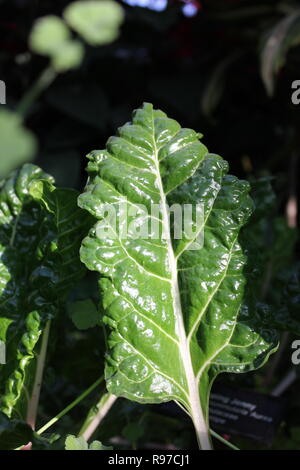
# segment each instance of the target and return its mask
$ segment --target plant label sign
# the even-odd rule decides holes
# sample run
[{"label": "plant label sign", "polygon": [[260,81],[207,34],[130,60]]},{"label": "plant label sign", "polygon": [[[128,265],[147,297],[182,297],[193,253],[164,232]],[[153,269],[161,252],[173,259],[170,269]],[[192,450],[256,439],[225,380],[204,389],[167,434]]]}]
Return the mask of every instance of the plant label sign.
[{"label": "plant label sign", "polygon": [[0,80],[0,104],[6,104],[6,86],[4,81],[2,80]]},{"label": "plant label sign", "polygon": [[277,398],[255,392],[250,390],[236,389],[232,387],[216,384],[213,388],[210,400],[210,419],[211,427],[218,432],[237,435],[254,439],[267,445],[271,445],[278,427],[283,418],[286,405],[285,399]]},{"label": "plant label sign", "polygon": [[0,340],[0,364],[5,364],[6,362],[6,355],[5,344],[4,342]]}]

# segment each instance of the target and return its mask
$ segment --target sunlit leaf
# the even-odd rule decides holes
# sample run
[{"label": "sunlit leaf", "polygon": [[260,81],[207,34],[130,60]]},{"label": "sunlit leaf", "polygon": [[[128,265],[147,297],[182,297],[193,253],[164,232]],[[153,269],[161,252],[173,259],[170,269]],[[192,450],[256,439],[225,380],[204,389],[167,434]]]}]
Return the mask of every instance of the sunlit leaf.
[{"label": "sunlit leaf", "polygon": [[[199,140],[199,135],[191,129],[185,129],[150,104],[145,105],[134,113],[132,121],[119,129],[117,136],[109,139],[105,150],[93,151],[88,157],[90,161],[88,167],[89,178],[86,190],[79,198],[79,204],[99,220],[82,244],[81,258],[88,268],[101,273],[100,286],[105,312],[104,321],[110,330],[106,370],[107,387],[110,393],[143,403],[157,403],[175,400],[188,412],[193,420],[200,445],[204,450],[210,448],[207,426],[209,393],[212,382],[220,372],[246,372],[262,365],[277,345],[277,336],[275,332],[264,327],[254,304],[246,302],[245,256],[238,239],[240,230],[251,214],[253,205],[248,193],[250,188],[248,183],[228,174],[228,163],[216,154],[210,154]],[[109,204],[116,210],[117,219],[127,209],[142,204],[148,211],[144,218],[154,219],[150,212],[154,204],[159,204],[158,221],[161,235],[153,238],[137,236],[135,231],[121,232],[122,226],[118,225],[103,238],[99,233],[100,226],[112,229],[111,219],[103,213],[103,204]],[[174,238],[174,226],[168,219],[168,206],[175,204],[201,204],[204,218],[193,237]],[[189,249],[202,229],[204,233],[204,245]]]}]

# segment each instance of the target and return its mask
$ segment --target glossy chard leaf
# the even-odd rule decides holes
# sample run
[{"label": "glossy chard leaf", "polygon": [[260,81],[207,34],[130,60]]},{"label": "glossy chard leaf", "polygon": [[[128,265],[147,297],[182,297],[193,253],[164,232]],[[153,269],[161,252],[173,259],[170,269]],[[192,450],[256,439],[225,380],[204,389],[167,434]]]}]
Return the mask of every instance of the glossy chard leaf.
[{"label": "glossy chard leaf", "polygon": [[79,258],[79,246],[87,227],[86,213],[77,207],[77,192],[72,190],[56,189],[53,184],[53,179],[36,166],[27,164],[4,181],[0,189],[0,340],[5,343],[7,363],[0,366],[0,409],[8,416],[28,421],[29,405],[31,401],[36,374],[38,358],[41,347],[41,338],[49,319],[53,318],[58,312],[61,304],[70,287],[83,275],[84,269]]},{"label": "glossy chard leaf", "polygon": [[[88,157],[90,161],[88,167],[89,178],[85,192],[79,197],[79,205],[100,220],[82,243],[81,258],[88,268],[101,273],[100,286],[105,311],[104,320],[110,330],[106,368],[107,388],[113,394],[143,403],[156,403],[174,400],[188,412],[193,420],[200,446],[204,449],[211,449],[208,433],[208,406],[210,386],[219,372],[245,372],[261,366],[276,347],[277,339],[275,332],[262,328],[259,316],[251,306],[244,303],[245,280],[244,269],[246,260],[238,240],[240,228],[245,224],[252,211],[252,201],[248,194],[249,184],[228,174],[228,164],[221,157],[209,153],[194,130],[181,128],[179,124],[147,103],[142,108],[134,112],[132,121],[119,129],[118,136],[109,139],[105,150],[92,152]],[[161,205],[157,216],[163,235],[156,239],[137,236],[135,229],[124,234],[122,225],[117,225],[117,237],[110,229],[111,219],[102,208],[112,204],[121,220],[125,208],[131,211],[137,204],[143,204],[149,211],[154,203]],[[168,206],[175,204],[202,205],[204,213],[203,224],[191,224],[197,232],[204,231],[204,243],[191,249],[191,237],[172,238],[173,229],[168,217]],[[153,217],[141,213],[135,220],[138,227],[141,220]],[[107,226],[107,236],[102,238],[99,228]]]}]

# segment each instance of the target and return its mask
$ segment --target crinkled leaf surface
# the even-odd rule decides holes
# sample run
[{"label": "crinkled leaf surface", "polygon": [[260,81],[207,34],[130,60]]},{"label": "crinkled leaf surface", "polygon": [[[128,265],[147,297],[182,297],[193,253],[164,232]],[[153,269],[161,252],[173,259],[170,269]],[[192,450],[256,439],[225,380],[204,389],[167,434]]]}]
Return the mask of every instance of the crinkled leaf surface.
[{"label": "crinkled leaf surface", "polygon": [[142,238],[128,231],[127,236],[113,236],[99,237],[97,227],[92,228],[81,249],[81,258],[88,268],[101,274],[100,284],[105,312],[104,321],[111,330],[106,369],[107,387],[111,393],[144,403],[154,403],[175,400],[191,414],[202,448],[210,448],[206,437],[202,434],[207,424],[209,390],[216,375],[221,372],[245,372],[261,366],[276,347],[277,339],[276,332],[262,328],[259,316],[250,305],[244,303],[246,278],[244,272],[246,260],[238,240],[240,228],[245,224],[252,211],[252,201],[248,194],[249,184],[228,174],[228,164],[221,157],[209,153],[194,130],[181,128],[179,124],[147,103],[134,113],[132,121],[119,129],[118,136],[109,139],[106,150],[92,152],[88,157],[90,161],[88,168],[89,178],[85,193],[79,197],[79,204],[108,227],[111,220],[103,215],[103,204],[112,203],[120,212],[125,205],[129,209],[141,203],[150,209],[152,204],[160,204],[159,223],[167,235],[173,234],[167,215],[167,204],[203,204],[204,212],[204,243],[202,248],[189,250],[191,242],[189,238],[175,239],[162,236],[158,239]]},{"label": "crinkled leaf surface", "polygon": [[34,165],[28,164],[13,173],[0,187],[0,340],[6,344],[6,352],[7,364],[0,366],[0,408],[6,415],[25,419],[27,407],[35,374],[36,358],[40,344],[39,340],[48,320],[55,316],[65,295],[73,284],[85,272],[79,258],[79,250],[80,242],[86,230],[87,215],[77,207],[77,192],[72,190],[56,189],[53,185],[53,179]]}]

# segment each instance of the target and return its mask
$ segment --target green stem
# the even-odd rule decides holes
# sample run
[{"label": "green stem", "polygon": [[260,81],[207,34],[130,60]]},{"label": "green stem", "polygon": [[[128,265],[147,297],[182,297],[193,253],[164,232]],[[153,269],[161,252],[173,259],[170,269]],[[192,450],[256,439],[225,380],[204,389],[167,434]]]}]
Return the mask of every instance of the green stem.
[{"label": "green stem", "polygon": [[45,363],[48,343],[49,336],[51,324],[51,320],[48,320],[46,327],[43,333],[41,347],[38,357],[36,370],[34,382],[31,396],[28,407],[27,412],[26,422],[35,430],[36,419],[38,408],[40,394]]},{"label": "green stem", "polygon": [[234,450],[240,450],[240,449],[228,441],[226,440],[221,436],[211,429],[210,430],[211,435],[227,446]]},{"label": "green stem", "polygon": [[103,382],[104,378],[102,375],[99,379],[98,379],[87,389],[69,405],[66,408],[53,418],[41,428],[37,431],[37,434],[41,435],[43,433],[53,425],[60,419],[65,415],[79,403],[87,396],[99,385]]},{"label": "green stem", "polygon": [[53,82],[57,75],[57,73],[51,68],[53,67],[48,67],[43,71],[39,77],[28,91],[21,100],[16,110],[18,114],[25,118],[32,104],[47,87]]},{"label": "green stem", "polygon": [[107,414],[117,399],[117,397],[109,393],[105,393],[100,399],[97,404],[97,405],[92,407],[88,414],[86,419],[80,431],[79,432],[78,436],[82,436],[88,441],[96,430],[100,424],[103,419]]}]

